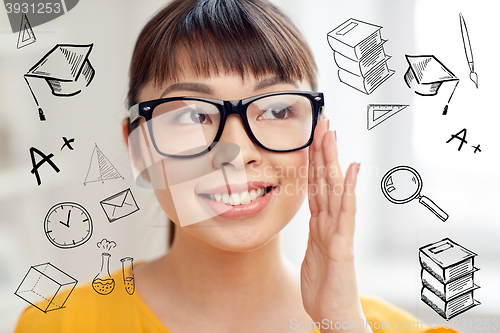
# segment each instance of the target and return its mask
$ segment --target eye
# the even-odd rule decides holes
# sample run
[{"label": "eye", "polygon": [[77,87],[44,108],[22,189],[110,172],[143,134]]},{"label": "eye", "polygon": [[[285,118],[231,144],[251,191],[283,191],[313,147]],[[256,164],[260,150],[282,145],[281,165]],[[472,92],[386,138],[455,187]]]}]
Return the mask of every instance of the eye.
[{"label": "eye", "polygon": [[212,124],[212,122],[210,116],[201,109],[196,108],[192,107],[187,107],[185,111],[183,111],[177,116],[177,120],[179,123],[186,124]]},{"label": "eye", "polygon": [[261,116],[264,119],[285,119],[289,118],[292,114],[293,111],[290,105],[286,104],[281,104],[283,105],[276,104],[278,105],[274,105],[270,106],[265,110]]}]

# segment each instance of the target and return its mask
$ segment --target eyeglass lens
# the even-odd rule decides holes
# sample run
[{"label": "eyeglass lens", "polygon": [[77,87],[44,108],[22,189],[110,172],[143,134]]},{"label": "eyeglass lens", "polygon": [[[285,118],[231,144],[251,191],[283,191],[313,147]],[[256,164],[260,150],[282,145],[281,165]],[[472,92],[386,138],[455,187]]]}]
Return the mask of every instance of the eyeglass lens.
[{"label": "eyeglass lens", "polygon": [[[221,117],[219,109],[214,105],[207,102],[191,100],[181,100],[162,103],[154,109],[151,121],[153,136],[158,149],[164,153],[174,155],[190,155],[204,151],[214,141],[220,125]],[[247,112],[248,121],[251,131],[259,142],[268,149],[277,150],[288,150],[298,148],[306,144],[311,135],[313,118],[312,105],[308,98],[300,95],[284,94],[261,98],[248,105]]]}]

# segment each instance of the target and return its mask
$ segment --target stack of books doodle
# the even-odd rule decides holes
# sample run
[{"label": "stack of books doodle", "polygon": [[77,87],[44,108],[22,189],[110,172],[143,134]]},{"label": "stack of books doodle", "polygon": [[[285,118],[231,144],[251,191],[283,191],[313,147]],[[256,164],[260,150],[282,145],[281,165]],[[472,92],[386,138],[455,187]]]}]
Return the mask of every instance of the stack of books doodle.
[{"label": "stack of books doodle", "polygon": [[474,299],[473,291],[480,287],[474,284],[474,273],[478,270],[474,265],[474,258],[476,254],[447,238],[438,242],[430,244],[420,248],[419,254],[420,258],[422,287],[421,294],[422,301],[428,305],[436,312],[445,319],[448,320],[466,311],[480,303]]},{"label": "stack of books doodle", "polygon": [[386,41],[381,38],[381,27],[351,18],[327,34],[329,44],[334,52],[334,60],[339,68],[338,75],[340,81],[366,94],[370,94],[379,86],[395,73],[387,67],[387,60],[391,57],[385,54],[384,45]]}]

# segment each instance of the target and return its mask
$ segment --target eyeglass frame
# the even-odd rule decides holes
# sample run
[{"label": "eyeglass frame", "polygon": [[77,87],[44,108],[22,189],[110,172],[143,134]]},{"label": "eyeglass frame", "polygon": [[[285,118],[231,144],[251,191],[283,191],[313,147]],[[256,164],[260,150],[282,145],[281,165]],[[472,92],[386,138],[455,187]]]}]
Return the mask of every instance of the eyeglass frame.
[{"label": "eyeglass frame", "polygon": [[[238,114],[242,120],[245,130],[251,141],[261,148],[268,151],[282,153],[297,151],[308,147],[312,142],[314,138],[314,131],[324,108],[324,94],[320,92],[310,91],[282,91],[258,95],[239,100],[227,101],[208,98],[196,97],[173,97],[157,99],[138,103],[129,108],[129,117],[131,126],[135,122],[142,116],[146,121],[153,145],[158,153],[163,156],[174,158],[191,158],[203,155],[213,149],[222,135],[228,115]],[[182,101],[187,100],[205,102],[214,105],[218,109],[221,116],[218,130],[211,144],[204,150],[198,153],[189,155],[175,155],[162,152],[158,147],[154,138],[154,133],[151,120],[155,108],[161,104],[173,101]],[[248,106],[252,103],[260,99],[278,95],[298,95],[308,98],[312,106],[312,125],[310,137],[305,144],[297,148],[282,150],[277,150],[266,147],[255,137],[248,122],[247,113]]]}]

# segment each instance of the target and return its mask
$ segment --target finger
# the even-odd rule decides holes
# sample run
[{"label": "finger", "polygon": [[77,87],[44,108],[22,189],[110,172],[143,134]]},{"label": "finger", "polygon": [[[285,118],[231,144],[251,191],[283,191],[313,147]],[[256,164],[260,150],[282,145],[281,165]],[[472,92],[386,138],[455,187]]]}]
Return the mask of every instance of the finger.
[{"label": "finger", "polygon": [[314,174],[313,170],[314,164],[313,155],[314,145],[309,146],[309,151],[308,176],[308,196],[309,206],[311,214],[311,216],[316,216],[319,212],[317,201],[315,196],[311,194],[312,190],[312,186],[314,186]]},{"label": "finger", "polygon": [[326,169],[328,173],[326,179],[329,193],[328,204],[329,215],[337,220],[339,216],[341,206],[344,187],[344,177],[339,163],[337,146],[334,132],[329,131],[325,136],[323,143],[323,153]]},{"label": "finger", "polygon": [[339,233],[351,239],[354,234],[355,223],[356,203],[355,188],[357,181],[357,176],[359,171],[360,165],[359,163],[352,163],[347,170],[344,185],[344,192],[342,196],[342,201],[339,220],[339,224],[338,229]]},{"label": "finger", "polygon": [[324,161],[323,150],[322,148],[325,135],[328,130],[328,120],[323,120],[318,125],[316,129],[313,145],[313,162],[314,164],[312,170],[313,171],[314,185],[310,187],[310,193],[315,197],[319,212],[326,212],[328,209],[328,198],[326,178],[326,169]]}]

